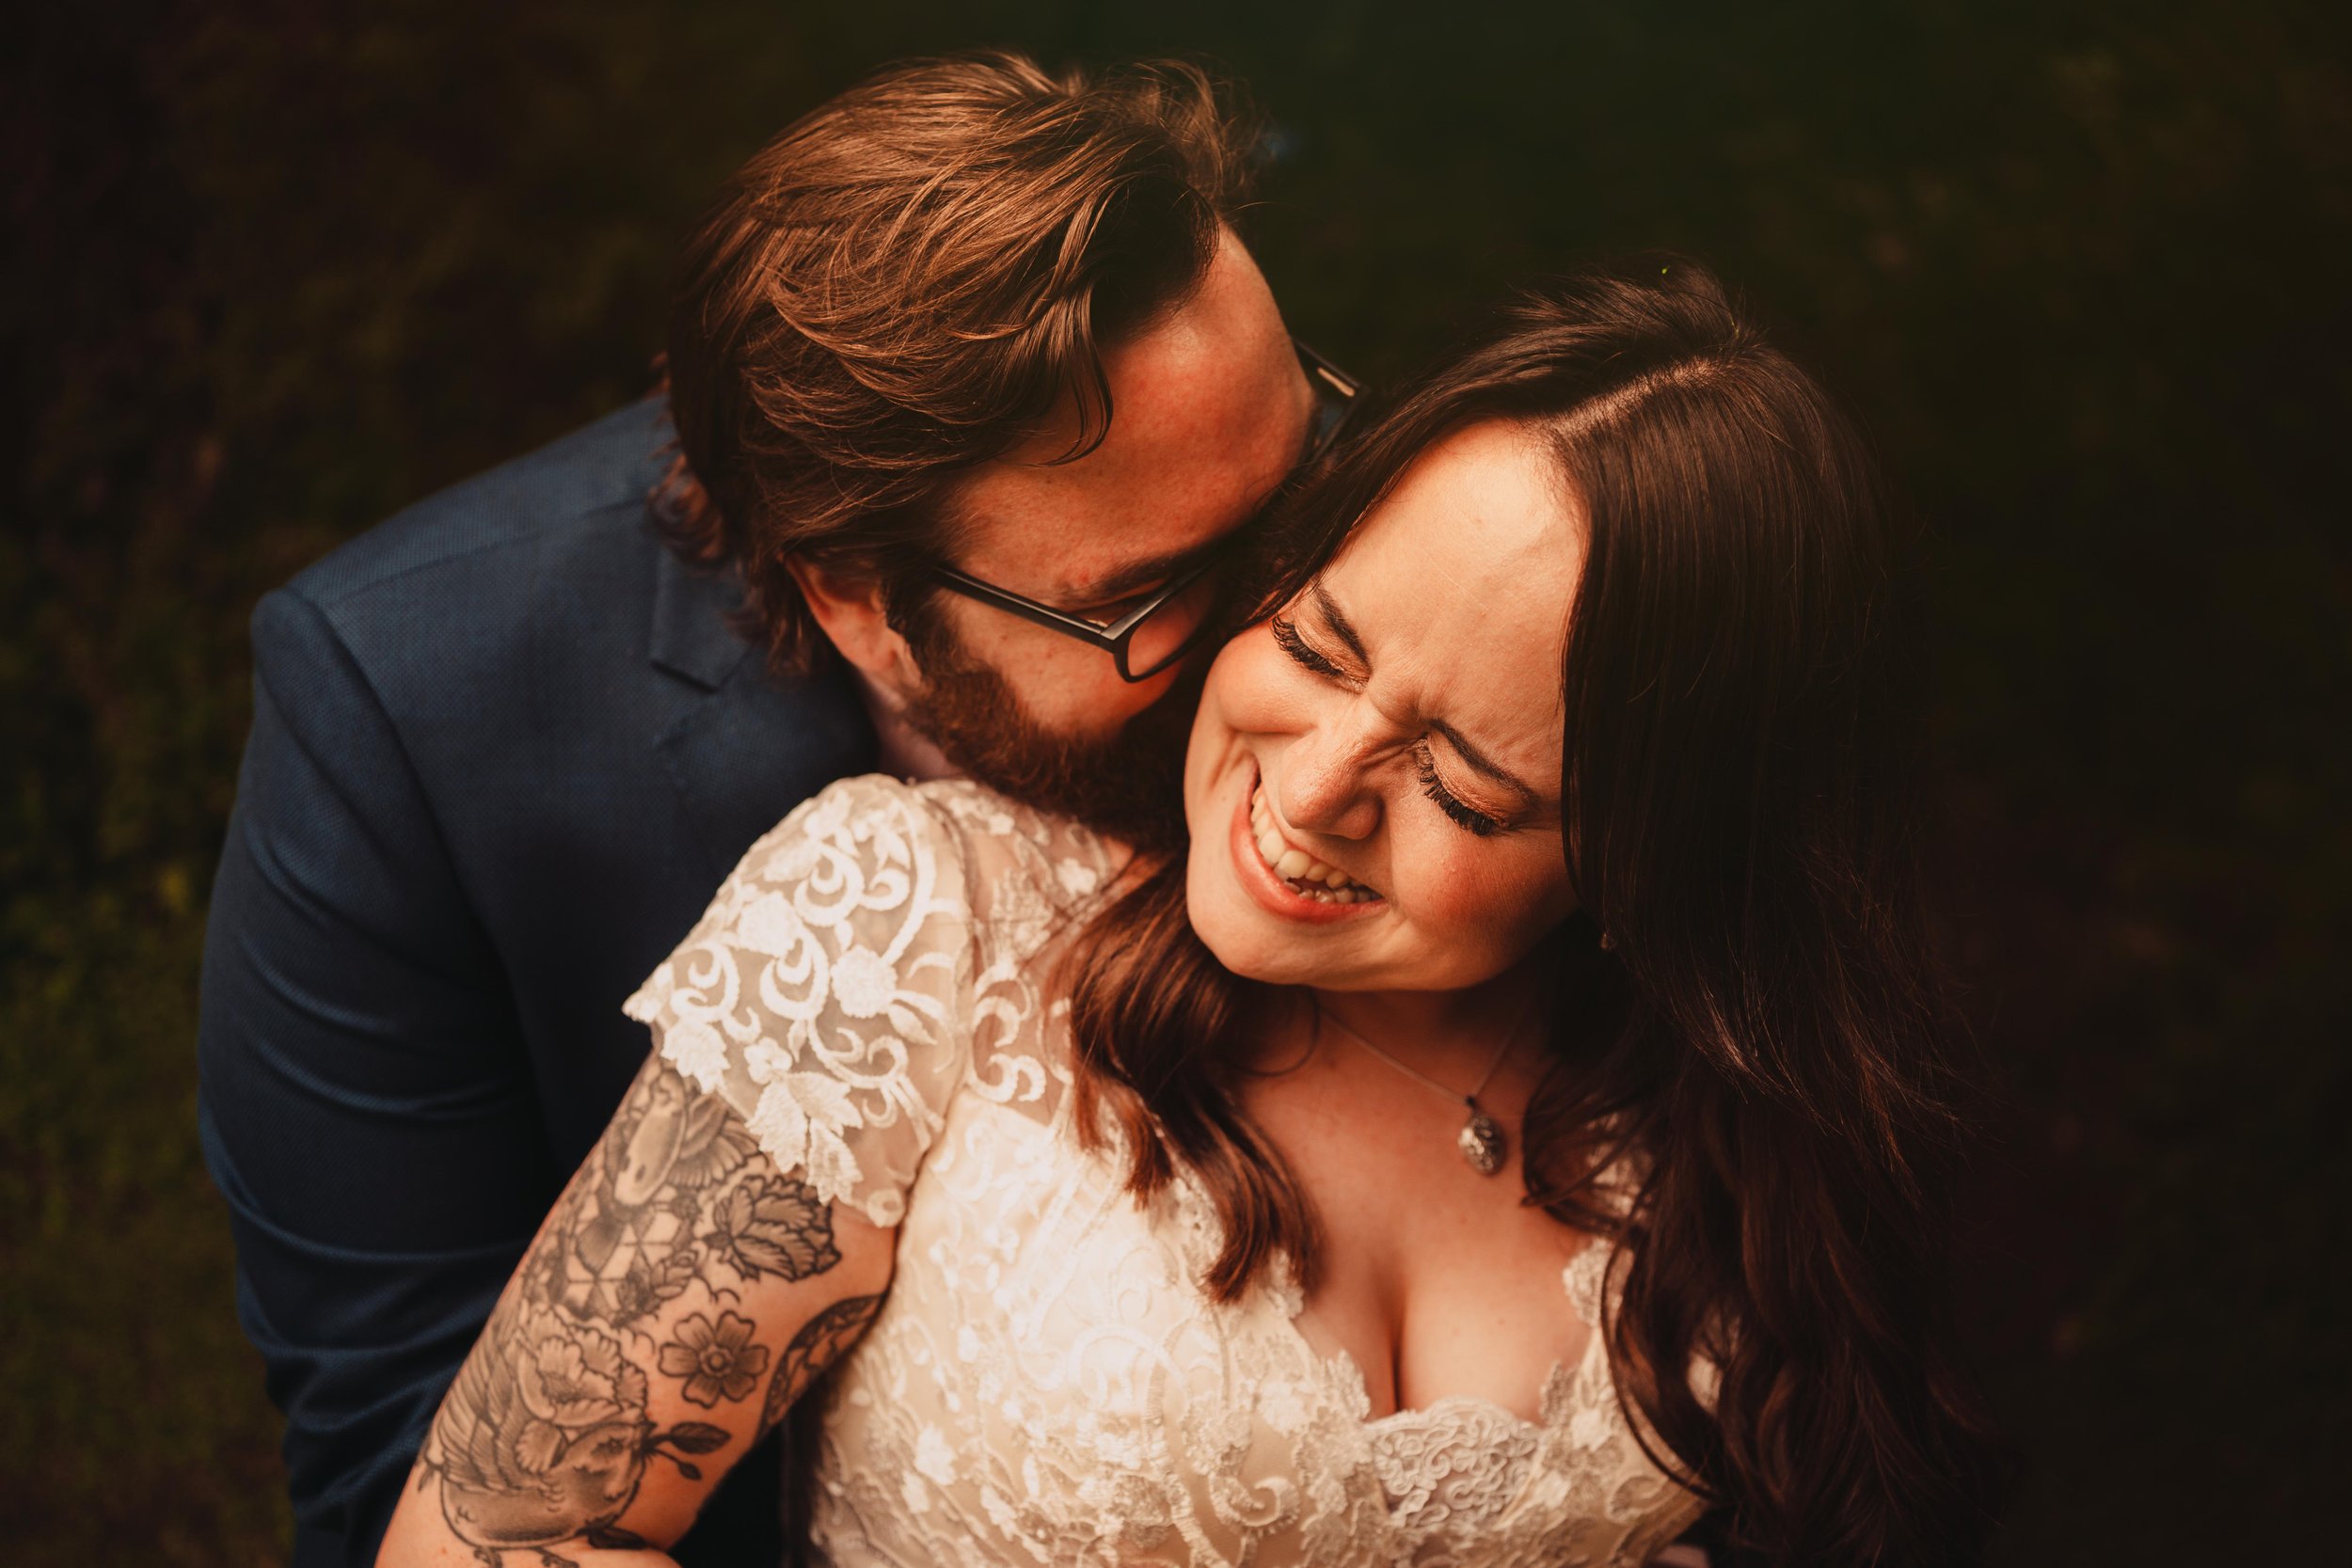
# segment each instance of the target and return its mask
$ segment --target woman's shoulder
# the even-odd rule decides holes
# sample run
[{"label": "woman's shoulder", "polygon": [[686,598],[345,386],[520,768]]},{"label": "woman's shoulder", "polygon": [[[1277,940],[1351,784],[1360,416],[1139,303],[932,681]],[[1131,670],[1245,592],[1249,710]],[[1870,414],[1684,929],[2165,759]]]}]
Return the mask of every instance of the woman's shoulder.
[{"label": "woman's shoulder", "polygon": [[838,779],[803,800],[753,845],[739,864],[737,875],[751,873],[772,879],[803,874],[840,856],[888,862],[923,855],[959,857],[961,852],[944,818],[924,796],[925,787],[885,774],[872,773]]},{"label": "woman's shoulder", "polygon": [[705,926],[771,921],[784,905],[800,923],[873,925],[896,914],[903,931],[929,945],[977,935],[999,956],[1024,957],[1085,917],[1108,894],[1131,857],[1128,849],[1067,817],[1021,802],[973,780],[952,779],[913,783],[880,773],[837,780],[803,802],[745,854],[706,913]]},{"label": "woman's shoulder", "polygon": [[804,1022],[823,1006],[871,1018],[876,988],[914,961],[949,993],[970,978],[971,909],[960,840],[913,786],[880,774],[839,780],[801,803],[742,855],[668,960],[623,1006],[628,1016],[651,1022],[682,985],[699,992],[720,975],[719,1005],[727,1007],[754,975],[763,1000]]},{"label": "woman's shoulder", "polygon": [[972,780],[939,780],[910,786],[960,846],[960,853],[977,892],[1000,895],[1011,885],[1029,887],[1057,909],[1072,910],[1085,906],[1104,893],[1132,857],[1129,849],[1069,817],[1026,804]]},{"label": "woman's shoulder", "polygon": [[984,964],[1025,965],[1055,941],[1075,929],[1108,899],[1132,856],[1127,848],[1069,817],[1025,804],[970,780],[945,780],[914,786],[958,847],[971,915]]},{"label": "woman's shoulder", "polygon": [[887,777],[845,779],[806,800],[746,853],[688,936],[624,1005],[626,1014],[648,1025],[660,1054],[700,1091],[725,1099],[781,1173],[803,1173],[822,1201],[851,1200],[876,1225],[897,1224],[906,1192],[967,1066],[979,944],[975,942],[961,839],[917,790]]},{"label": "woman's shoulder", "polygon": [[838,779],[803,801],[752,847],[744,863],[763,869],[808,861],[813,844],[843,848],[868,844],[885,855],[898,848],[944,855],[991,876],[1045,871],[1073,897],[1092,893],[1130,858],[1125,848],[1073,819],[1024,803],[977,782],[961,778],[910,782],[886,774],[873,773]]}]

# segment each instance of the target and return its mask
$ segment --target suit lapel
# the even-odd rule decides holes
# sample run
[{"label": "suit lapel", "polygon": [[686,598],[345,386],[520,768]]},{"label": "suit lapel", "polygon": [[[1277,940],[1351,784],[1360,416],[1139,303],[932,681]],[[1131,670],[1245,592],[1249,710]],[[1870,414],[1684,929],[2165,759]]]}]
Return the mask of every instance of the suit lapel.
[{"label": "suit lapel", "polygon": [[758,653],[727,624],[741,596],[733,577],[694,572],[664,549],[660,552],[648,651],[650,662],[681,683],[679,710],[654,741],[663,768],[679,794],[690,832],[709,859],[705,870],[715,886],[755,840],[827,783],[871,767],[873,752],[871,728],[847,680],[832,675],[772,678]]},{"label": "suit lapel", "polygon": [[670,549],[663,547],[656,552],[656,583],[648,641],[650,662],[707,692],[718,689],[754,650],[729,625],[729,617],[741,603],[741,591],[734,573],[700,572],[681,562]]}]

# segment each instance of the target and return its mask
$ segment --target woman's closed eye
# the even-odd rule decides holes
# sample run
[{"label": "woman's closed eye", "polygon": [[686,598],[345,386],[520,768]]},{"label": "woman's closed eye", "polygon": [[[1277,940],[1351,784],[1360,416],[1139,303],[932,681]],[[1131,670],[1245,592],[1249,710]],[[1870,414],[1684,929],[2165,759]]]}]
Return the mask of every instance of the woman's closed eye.
[{"label": "woman's closed eye", "polygon": [[1313,673],[1329,678],[1343,678],[1343,673],[1338,665],[1310,645],[1300,634],[1295,622],[1276,615],[1268,621],[1271,633],[1279,648],[1295,663]]},{"label": "woman's closed eye", "polygon": [[[1416,745],[1413,752],[1417,777],[1423,793],[1457,826],[1477,836],[1488,836],[1502,831],[1502,821],[1472,806],[1444,785],[1426,738]],[[1321,677],[1343,680],[1350,678],[1338,664],[1308,643],[1293,621],[1276,615],[1268,624],[1278,647],[1298,666]]]},{"label": "woman's closed eye", "polygon": [[1502,821],[1470,805],[1446,787],[1437,769],[1433,754],[1425,739],[1416,747],[1414,753],[1417,774],[1424,794],[1456,825],[1477,836],[1489,836],[1500,832],[1504,825]]}]

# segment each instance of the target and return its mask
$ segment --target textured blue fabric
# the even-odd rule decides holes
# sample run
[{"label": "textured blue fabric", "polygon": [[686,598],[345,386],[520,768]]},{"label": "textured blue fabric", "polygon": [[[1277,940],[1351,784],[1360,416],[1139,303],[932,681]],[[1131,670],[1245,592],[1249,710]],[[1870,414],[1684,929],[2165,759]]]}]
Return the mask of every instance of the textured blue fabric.
[{"label": "textured blue fabric", "polygon": [[[254,616],[255,714],[207,929],[199,1050],[203,1146],[237,1238],[240,1311],[287,1422],[285,1452],[297,1527],[295,1568],[370,1563],[433,1410],[562,1184],[602,1131],[648,1046],[618,1005],[690,927],[729,868],[756,836],[828,781],[869,767],[873,738],[856,701],[840,680],[777,682],[726,624],[730,585],[681,566],[660,546],[644,499],[659,471],[660,404],[646,402],[413,508],[322,561],[262,602]],[[741,1567],[779,1560],[777,1464],[765,1452],[741,1463],[678,1554],[687,1564]]]}]

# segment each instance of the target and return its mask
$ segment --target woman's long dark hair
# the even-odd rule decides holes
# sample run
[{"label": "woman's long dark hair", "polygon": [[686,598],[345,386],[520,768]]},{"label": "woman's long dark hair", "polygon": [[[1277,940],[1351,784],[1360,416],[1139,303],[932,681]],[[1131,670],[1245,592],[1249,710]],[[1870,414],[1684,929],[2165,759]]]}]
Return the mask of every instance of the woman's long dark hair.
[{"label": "woman's long dark hair", "polygon": [[[1906,697],[1886,507],[1861,439],[1820,388],[1761,336],[1703,270],[1652,262],[1637,274],[1589,274],[1533,295],[1400,401],[1297,499],[1276,572],[1276,603],[1325,562],[1415,457],[1448,432],[1486,420],[1513,420],[1548,438],[1589,524],[1564,673],[1563,821],[1581,913],[1550,939],[1552,1057],[1527,1113],[1523,1142],[1528,1197],[1567,1224],[1613,1237],[1621,1294],[1603,1327],[1617,1388],[1674,1469],[1727,1513],[1733,1541],[1775,1561],[1810,1564],[1966,1562],[1984,1545],[1994,1462],[1948,1351],[1947,1183],[1958,1142],[1949,1012],[1930,940],[1916,836],[1915,709]],[[1216,1201],[1226,1233],[1208,1288],[1233,1298],[1280,1252],[1312,1275],[1315,1216],[1279,1156],[1239,1111],[1226,1064],[1274,998],[1222,970],[1188,927],[1181,865],[1162,868],[1082,933],[1069,958],[1081,1130],[1120,1129],[1139,1197],[1188,1165]],[[1597,1180],[1628,1148],[1637,1179],[1629,1207]]]}]

